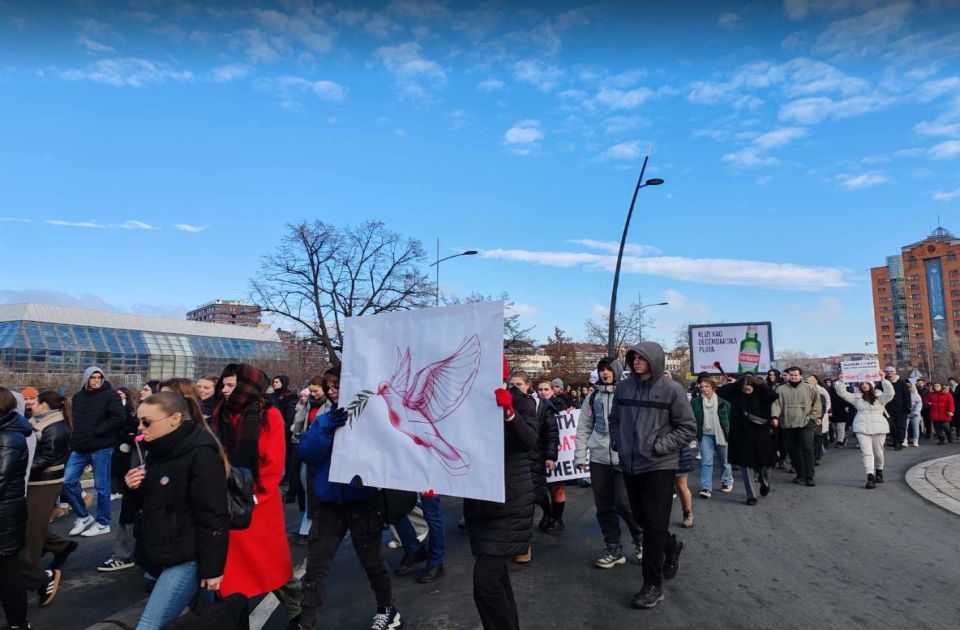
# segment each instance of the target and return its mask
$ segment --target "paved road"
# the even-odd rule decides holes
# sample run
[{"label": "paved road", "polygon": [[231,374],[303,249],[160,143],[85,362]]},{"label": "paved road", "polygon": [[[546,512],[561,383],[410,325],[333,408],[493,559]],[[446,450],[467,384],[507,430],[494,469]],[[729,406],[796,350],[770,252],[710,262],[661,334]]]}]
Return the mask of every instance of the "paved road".
[{"label": "paved road", "polygon": [[[952,585],[960,584],[960,517],[931,504],[912,491],[903,480],[906,470],[922,460],[960,453],[960,445],[924,446],[887,454],[886,483],[871,492],[864,489],[857,449],[831,450],[817,472],[817,488],[793,486],[787,473],[775,472],[771,495],[755,507],[745,506],[739,484],[731,496],[715,492],[713,500],[695,500],[696,527],[688,531],[678,529],[686,543],[678,577],[667,584],[665,602],[649,612],[629,609],[629,598],[640,587],[640,568],[634,563],[605,572],[591,567],[601,543],[589,489],[568,488],[567,532],[559,539],[535,533],[533,564],[514,567],[512,575],[524,629],[615,627],[618,623],[665,629],[741,628],[783,630],[815,627],[852,628],[927,628],[939,630],[958,627],[960,602]],[[139,572],[99,575],[93,569],[108,553],[109,539],[87,539],[68,564],[65,584],[54,605],[41,611],[30,605],[33,628],[83,628],[145,597]],[[471,597],[471,561],[466,535],[455,528],[460,502],[448,499],[445,508],[448,525],[447,577],[431,586],[418,585],[411,578],[395,579],[395,598],[411,629],[470,629],[480,627]],[[343,546],[330,575],[327,606],[320,617],[325,627],[349,630],[369,627],[374,599],[349,545]],[[279,608],[264,627],[272,630],[285,627]],[[400,551],[387,551],[392,567],[400,560]],[[302,559],[303,547],[293,547],[296,561]],[[691,488],[699,488],[696,471],[690,478]]]}]

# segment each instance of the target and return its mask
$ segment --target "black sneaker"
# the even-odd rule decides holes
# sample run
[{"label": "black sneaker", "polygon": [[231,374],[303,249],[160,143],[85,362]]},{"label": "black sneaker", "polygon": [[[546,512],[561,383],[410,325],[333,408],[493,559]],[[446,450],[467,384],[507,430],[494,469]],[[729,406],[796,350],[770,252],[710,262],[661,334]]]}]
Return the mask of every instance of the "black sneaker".
[{"label": "black sneaker", "polygon": [[871,474],[868,474],[866,483],[865,488],[868,489],[872,489],[876,488],[876,482],[875,475]]},{"label": "black sneaker", "polygon": [[565,529],[562,519],[552,519],[546,531],[547,534],[558,535],[562,533]]},{"label": "black sneaker", "polygon": [[792,481],[792,483],[797,484],[802,484],[804,480],[803,479],[802,477],[798,476],[796,476]]},{"label": "black sneaker", "polygon": [[546,533],[549,529],[552,524],[552,519],[548,514],[544,514],[538,524],[538,528],[541,532]]},{"label": "black sneaker", "polygon": [[392,605],[388,607],[377,606],[377,612],[373,618],[372,624],[369,630],[398,630],[403,628],[403,623],[400,615],[396,608]]},{"label": "black sneaker", "polygon": [[816,486],[815,482],[813,478],[809,478],[804,481],[804,486],[809,487],[814,487]]},{"label": "black sneaker", "polygon": [[883,470],[877,468],[875,476],[876,482],[877,483],[884,483]]},{"label": "black sneaker", "polygon": [[404,553],[399,567],[394,572],[395,575],[400,576],[407,575],[413,570],[414,566],[427,560],[427,550],[425,546],[422,546],[418,551],[411,553]]},{"label": "black sneaker", "polygon": [[770,491],[770,486],[769,484],[765,482],[761,482],[760,488],[759,492],[761,497],[764,497],[768,495]]},{"label": "black sneaker", "polygon": [[443,565],[428,565],[418,576],[416,579],[417,583],[426,584],[431,583],[445,576],[445,571]]},{"label": "black sneaker", "polygon": [[650,586],[644,585],[641,589],[632,599],[631,604],[634,608],[643,609],[653,608],[657,604],[662,601],[664,597],[661,586]]},{"label": "black sneaker", "polygon": [[758,501],[755,497],[750,497],[746,499],[746,505],[750,506],[754,506],[757,505]]},{"label": "black sneaker", "polygon": [[677,574],[679,567],[679,560],[684,544],[676,535],[671,535],[673,545],[666,550],[662,572],[664,579],[672,579]]},{"label": "black sneaker", "polygon": [[69,556],[78,548],[79,544],[75,541],[69,541],[67,547],[61,552],[54,554],[53,558],[49,564],[48,568],[51,570],[61,569],[66,562]]},{"label": "black sneaker", "polygon": [[102,572],[113,572],[131,568],[135,565],[132,559],[124,559],[112,557],[102,563],[97,567],[97,571]]},{"label": "black sneaker", "polygon": [[50,604],[56,596],[62,574],[60,570],[47,570],[44,582],[38,590],[38,598],[40,607],[44,607]]}]

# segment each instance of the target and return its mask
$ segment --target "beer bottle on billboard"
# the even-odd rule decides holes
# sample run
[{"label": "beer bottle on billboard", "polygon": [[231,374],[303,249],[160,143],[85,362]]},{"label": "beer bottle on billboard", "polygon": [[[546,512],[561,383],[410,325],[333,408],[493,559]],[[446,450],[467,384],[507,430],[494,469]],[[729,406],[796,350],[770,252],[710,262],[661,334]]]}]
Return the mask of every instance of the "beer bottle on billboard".
[{"label": "beer bottle on billboard", "polygon": [[747,329],[746,335],[740,345],[738,367],[738,373],[758,373],[761,356],[761,343],[758,337],[757,327],[751,324]]}]

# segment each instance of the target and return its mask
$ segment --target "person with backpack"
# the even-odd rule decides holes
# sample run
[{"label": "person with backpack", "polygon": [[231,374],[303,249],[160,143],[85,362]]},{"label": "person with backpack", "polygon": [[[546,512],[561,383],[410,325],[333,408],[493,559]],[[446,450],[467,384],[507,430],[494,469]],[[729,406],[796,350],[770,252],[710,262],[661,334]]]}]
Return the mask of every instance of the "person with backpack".
[{"label": "person with backpack", "polygon": [[27,518],[26,490],[30,467],[31,451],[30,442],[36,442],[33,429],[22,413],[25,409],[20,398],[7,388],[0,387],[0,604],[6,617],[7,630],[26,630],[30,627],[27,620],[27,591],[19,570],[18,557],[25,544],[25,533]]},{"label": "person with backpack", "polygon": [[604,357],[597,362],[598,383],[594,391],[585,398],[579,414],[574,462],[577,470],[582,471],[587,467],[587,455],[589,451],[589,472],[596,508],[596,516],[604,541],[604,550],[594,563],[596,567],[606,569],[625,564],[626,560],[622,551],[620,522],[622,518],[630,532],[634,547],[634,554],[638,562],[642,561],[642,530],[633,517],[619,464],[619,455],[610,448],[609,416],[613,403],[616,384],[622,379],[623,370],[620,362],[612,357]]}]

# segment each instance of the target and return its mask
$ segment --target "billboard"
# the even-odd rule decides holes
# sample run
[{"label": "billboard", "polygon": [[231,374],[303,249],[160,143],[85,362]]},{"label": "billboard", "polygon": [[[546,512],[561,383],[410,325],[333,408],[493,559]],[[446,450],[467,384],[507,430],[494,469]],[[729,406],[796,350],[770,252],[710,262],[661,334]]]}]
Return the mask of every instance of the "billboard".
[{"label": "billboard", "polygon": [[696,374],[703,372],[710,374],[720,374],[719,370],[714,365],[718,362],[727,374],[764,373],[769,370],[773,361],[772,327],[770,322],[747,322],[743,323],[689,325],[689,342],[691,361],[691,373]]}]

